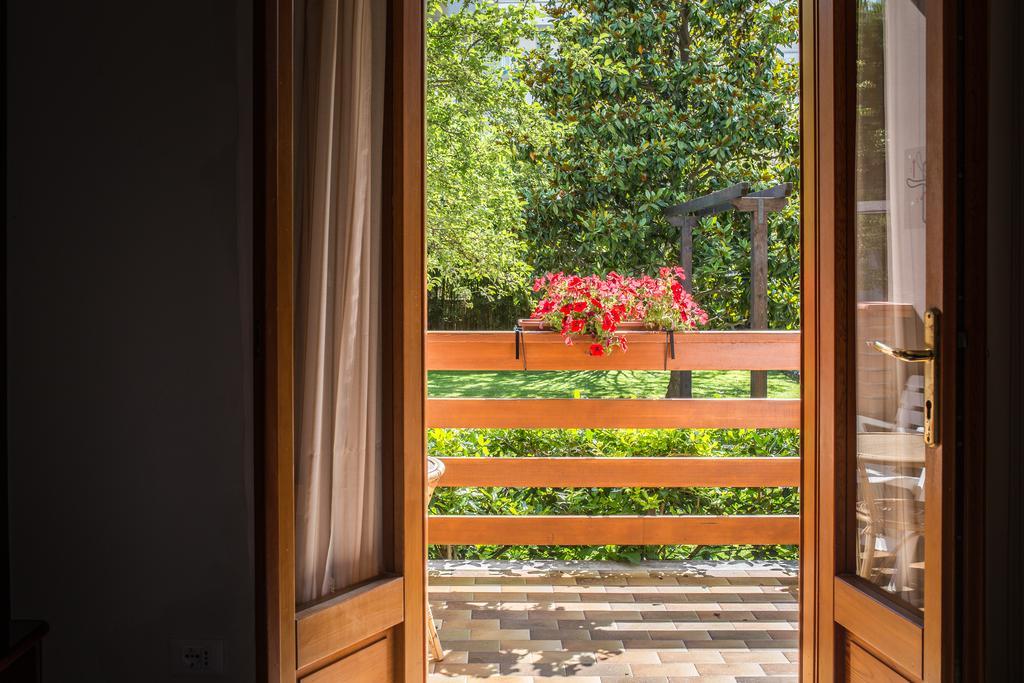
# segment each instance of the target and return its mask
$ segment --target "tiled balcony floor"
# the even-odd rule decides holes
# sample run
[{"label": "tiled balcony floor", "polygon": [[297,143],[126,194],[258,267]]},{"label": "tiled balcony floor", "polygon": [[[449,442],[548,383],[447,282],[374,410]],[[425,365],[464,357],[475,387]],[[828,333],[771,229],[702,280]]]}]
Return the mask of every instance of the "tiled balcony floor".
[{"label": "tiled balcony floor", "polygon": [[797,573],[795,563],[707,563],[653,562],[636,565],[609,563],[501,562],[431,562],[429,595],[446,656],[443,662],[429,664],[430,683],[553,683],[560,680],[569,683],[751,683],[797,681]]}]

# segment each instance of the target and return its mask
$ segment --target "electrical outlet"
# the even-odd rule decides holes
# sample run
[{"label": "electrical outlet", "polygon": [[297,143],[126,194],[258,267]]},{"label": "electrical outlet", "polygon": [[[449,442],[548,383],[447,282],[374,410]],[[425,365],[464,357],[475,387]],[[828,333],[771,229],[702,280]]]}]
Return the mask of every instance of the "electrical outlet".
[{"label": "electrical outlet", "polygon": [[171,642],[171,673],[177,675],[200,676],[218,675],[224,673],[224,644],[222,640],[180,640]]}]

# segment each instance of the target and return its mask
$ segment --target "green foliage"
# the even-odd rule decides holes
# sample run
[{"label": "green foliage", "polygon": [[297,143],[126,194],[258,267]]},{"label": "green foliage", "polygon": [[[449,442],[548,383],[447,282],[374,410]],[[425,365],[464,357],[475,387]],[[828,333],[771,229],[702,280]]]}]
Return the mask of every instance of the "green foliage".
[{"label": "green foliage", "polygon": [[530,131],[539,141],[546,128],[536,105],[529,103],[524,83],[508,76],[500,60],[516,57],[519,41],[533,35],[532,11],[525,7],[504,8],[483,2],[471,9],[444,14],[440,0],[430,0],[427,13],[434,18],[427,25],[427,204],[428,290],[434,299],[469,301],[475,296],[487,302],[505,297],[525,302],[531,268],[523,261],[528,248],[524,239],[524,209],[520,191],[530,170],[517,160],[509,135],[509,130]]},{"label": "green foliage", "polygon": [[[664,398],[671,372],[662,371],[432,371],[428,373],[428,392],[431,397],[518,398]],[[750,396],[750,373],[746,371],[694,371],[692,375],[692,397],[697,398],[741,398]],[[798,373],[771,370],[768,377],[769,398],[800,398]]]},{"label": "green foliage", "polygon": [[[722,457],[738,456],[791,457],[799,454],[798,431],[792,430],[454,430],[433,429],[428,432],[428,451],[439,457],[657,457],[683,454]],[[793,488],[759,489],[708,488],[690,489],[610,488],[565,489],[546,488],[532,489],[495,488],[459,489],[437,488],[430,506],[430,514],[507,515],[571,515],[798,514],[799,492]],[[469,559],[636,559],[791,559],[796,557],[796,548],[781,546],[686,547],[682,546],[513,547],[467,546],[448,549],[431,547],[431,557],[451,555]]]},{"label": "green foliage", "polygon": [[[549,0],[545,9],[553,22],[526,56],[519,75],[548,117],[563,127],[558,135],[540,141],[520,134],[516,141],[521,157],[539,168],[524,187],[532,259],[538,271],[649,273],[678,259],[678,233],[662,217],[663,208],[743,180],[762,187],[782,181],[798,183],[798,67],[783,60],[779,48],[797,43],[798,16],[796,0]],[[727,214],[705,221],[694,232],[693,283],[698,302],[709,312],[713,329],[745,326],[748,320],[749,224],[747,217]],[[798,208],[794,200],[786,212],[771,219],[769,316],[776,327],[797,327],[799,306]]]}]

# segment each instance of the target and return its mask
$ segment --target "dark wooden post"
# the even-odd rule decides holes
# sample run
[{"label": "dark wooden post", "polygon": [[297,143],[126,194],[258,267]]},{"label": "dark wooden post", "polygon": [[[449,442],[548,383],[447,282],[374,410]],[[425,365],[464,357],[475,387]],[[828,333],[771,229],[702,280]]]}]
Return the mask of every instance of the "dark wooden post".
[{"label": "dark wooden post", "polygon": [[[758,199],[755,210],[751,212],[751,259],[750,282],[750,328],[754,330],[768,329],[768,300],[767,296],[768,280],[768,239],[766,199]],[[750,396],[754,398],[768,398],[767,370],[751,371],[750,388]]]},{"label": "dark wooden post", "polygon": [[[686,291],[692,294],[692,263],[693,249],[692,238],[693,228],[697,220],[693,215],[685,215],[680,222],[680,255],[679,264],[684,269],[687,278],[684,282],[684,287]],[[670,381],[665,395],[670,398],[692,398],[692,375],[690,370],[672,370],[670,376]]]}]

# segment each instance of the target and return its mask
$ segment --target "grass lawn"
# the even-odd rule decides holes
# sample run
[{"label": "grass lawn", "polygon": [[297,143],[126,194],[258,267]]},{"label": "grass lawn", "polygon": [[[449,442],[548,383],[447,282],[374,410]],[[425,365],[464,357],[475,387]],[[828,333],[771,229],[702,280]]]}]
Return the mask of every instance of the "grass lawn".
[{"label": "grass lawn", "polygon": [[[430,371],[428,375],[428,392],[430,397],[447,398],[664,398],[670,374],[666,371]],[[749,372],[741,371],[693,371],[693,398],[728,398],[749,396]],[[768,378],[769,398],[799,398],[799,380],[795,373],[777,372],[771,371]]]}]

